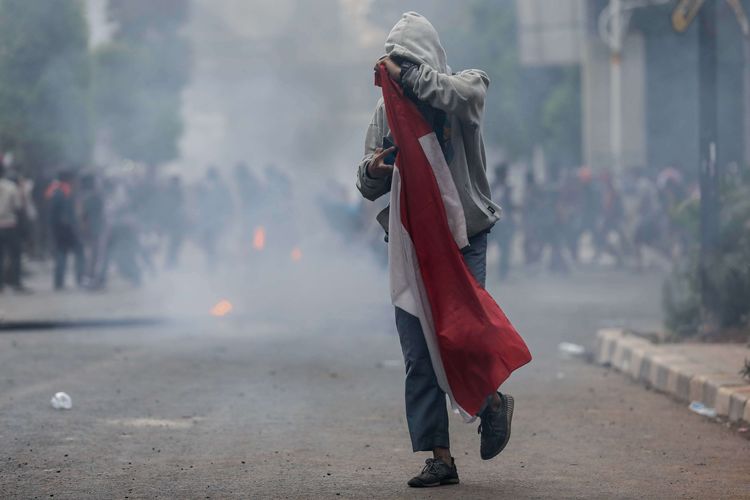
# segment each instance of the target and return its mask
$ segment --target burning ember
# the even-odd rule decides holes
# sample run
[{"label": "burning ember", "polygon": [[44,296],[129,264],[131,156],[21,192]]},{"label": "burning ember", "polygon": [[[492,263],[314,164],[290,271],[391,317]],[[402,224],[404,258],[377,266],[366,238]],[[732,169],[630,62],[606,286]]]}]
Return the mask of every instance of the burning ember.
[{"label": "burning ember", "polygon": [[265,247],[266,239],[265,231],[264,227],[260,226],[255,230],[253,238],[253,249],[260,251]]},{"label": "burning ember", "polygon": [[232,311],[233,307],[230,301],[225,300],[221,300],[215,305],[211,308],[210,313],[213,316],[218,317],[222,317],[226,315]]},{"label": "burning ember", "polygon": [[300,248],[296,247],[292,250],[291,254],[291,258],[293,262],[299,262],[302,258],[302,252]]}]

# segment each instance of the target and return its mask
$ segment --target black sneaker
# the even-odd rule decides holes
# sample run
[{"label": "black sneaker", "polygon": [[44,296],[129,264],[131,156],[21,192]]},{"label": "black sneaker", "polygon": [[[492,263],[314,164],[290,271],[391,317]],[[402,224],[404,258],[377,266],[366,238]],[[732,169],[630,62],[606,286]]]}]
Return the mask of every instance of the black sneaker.
[{"label": "black sneaker", "polygon": [[454,460],[450,466],[441,459],[431,458],[426,460],[426,464],[421,473],[407,482],[410,487],[428,487],[455,484],[459,484],[459,479]]},{"label": "black sneaker", "polygon": [[512,396],[498,393],[501,399],[501,405],[499,409],[495,411],[489,404],[480,415],[481,423],[478,428],[478,432],[481,436],[480,455],[483,460],[490,460],[499,454],[506,446],[510,438],[511,432],[511,423],[514,407],[514,400]]}]

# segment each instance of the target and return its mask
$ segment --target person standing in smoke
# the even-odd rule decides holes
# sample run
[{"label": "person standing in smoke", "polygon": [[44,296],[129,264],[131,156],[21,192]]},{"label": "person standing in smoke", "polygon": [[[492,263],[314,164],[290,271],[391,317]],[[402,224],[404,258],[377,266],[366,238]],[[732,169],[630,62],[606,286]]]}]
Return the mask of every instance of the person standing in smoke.
[{"label": "person standing in smoke", "polygon": [[84,269],[85,265],[83,248],[80,237],[80,229],[74,201],[73,184],[74,174],[68,170],[60,173],[57,180],[52,182],[47,189],[45,196],[50,205],[50,222],[54,248],[54,289],[58,291],[63,290],[67,266],[68,253],[73,253],[75,260],[75,269],[76,283],[81,286],[84,275]]},{"label": "person standing in smoke", "polygon": [[186,227],[185,218],[184,195],[181,180],[179,176],[175,175],[170,178],[163,194],[162,207],[163,212],[162,216],[163,224],[163,229],[166,234],[167,239],[166,260],[166,267],[173,270],[178,264]]},{"label": "person standing in smoke", "polygon": [[513,240],[516,228],[514,217],[515,209],[513,203],[513,197],[512,188],[508,182],[508,164],[502,163],[495,168],[495,178],[492,187],[492,191],[496,193],[496,201],[503,207],[504,213],[504,219],[500,221],[495,229],[496,237],[500,252],[499,273],[499,278],[504,281],[509,275],[512,252]]},{"label": "person standing in smoke", "polygon": [[526,173],[523,203],[523,242],[524,262],[528,267],[537,263],[541,260],[543,251],[542,235],[540,230],[543,225],[543,191],[536,181],[535,173],[531,170]]},{"label": "person standing in smoke", "polygon": [[101,252],[101,242],[105,225],[104,220],[104,201],[102,193],[97,184],[97,178],[92,174],[86,174],[81,179],[81,198],[80,202],[81,234],[82,243],[86,259],[85,279],[87,286],[94,288],[96,271],[100,266],[102,257]]},{"label": "person standing in smoke", "polygon": [[[416,105],[427,123],[432,126],[458,190],[465,217],[469,245],[460,250],[465,264],[481,286],[485,284],[487,235],[499,218],[500,207],[492,202],[485,170],[485,155],[481,133],[481,122],[489,79],[483,71],[470,70],[452,74],[446,63],[446,56],[435,29],[429,21],[417,13],[410,12],[403,15],[390,33],[385,44],[386,55],[376,62],[376,72],[383,64],[391,77]],[[459,483],[459,479],[455,462],[450,450],[446,394],[439,384],[420,319],[396,306],[395,318],[406,367],[405,393],[406,413],[413,451],[433,452],[421,473],[407,482],[410,487],[424,487]],[[357,188],[366,199],[374,200],[391,191],[394,170],[393,161],[388,158],[396,149],[388,146],[394,140],[386,118],[385,104],[382,98],[377,105],[365,138],[365,154],[358,167]],[[483,459],[493,458],[503,450],[509,439],[513,405],[513,397],[493,391],[487,398],[480,413],[481,455]],[[377,217],[381,225],[387,226],[388,212],[384,211]]]},{"label": "person standing in smoke", "polygon": [[198,199],[198,215],[200,227],[198,232],[201,246],[203,247],[206,256],[208,268],[214,270],[219,259],[217,249],[229,223],[233,207],[229,190],[223,181],[217,167],[209,166],[204,180],[198,187],[197,193]]},{"label": "person standing in smoke", "polygon": [[[24,290],[21,284],[21,235],[19,227],[19,216],[23,207],[21,192],[16,184],[5,177],[5,167],[0,164],[0,291],[3,290],[6,278],[11,287],[18,291]],[[6,270],[6,255],[9,264]]]}]

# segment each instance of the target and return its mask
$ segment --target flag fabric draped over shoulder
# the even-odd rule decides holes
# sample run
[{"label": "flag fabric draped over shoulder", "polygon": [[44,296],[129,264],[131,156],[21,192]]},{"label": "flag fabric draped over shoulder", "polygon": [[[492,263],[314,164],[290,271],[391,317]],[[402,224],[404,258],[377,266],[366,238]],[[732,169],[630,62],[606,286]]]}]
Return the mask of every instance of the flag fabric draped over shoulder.
[{"label": "flag fabric draped over shoulder", "polygon": [[447,393],[453,406],[468,420],[473,419],[481,409],[487,396],[499,388],[512,372],[530,361],[531,355],[523,340],[493,298],[475,279],[464,262],[460,250],[468,244],[464,214],[457,190],[435,133],[417,109],[381,65],[375,80],[382,88],[388,122],[398,150],[390,197],[389,248],[391,298],[394,305],[419,318],[440,387]]}]

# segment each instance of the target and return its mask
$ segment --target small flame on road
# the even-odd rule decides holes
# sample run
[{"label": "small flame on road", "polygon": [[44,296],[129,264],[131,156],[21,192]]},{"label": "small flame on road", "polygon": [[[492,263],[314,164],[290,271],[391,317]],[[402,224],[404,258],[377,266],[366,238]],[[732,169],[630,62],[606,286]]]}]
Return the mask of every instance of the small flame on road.
[{"label": "small flame on road", "polygon": [[223,317],[233,310],[233,305],[229,301],[224,299],[220,301],[216,304],[210,309],[210,315],[217,317]]},{"label": "small flame on road", "polygon": [[299,247],[295,247],[291,252],[291,260],[294,262],[299,262],[302,258],[302,252],[300,248]]},{"label": "small flame on road", "polygon": [[253,238],[253,249],[260,251],[265,247],[266,239],[265,230],[263,226],[259,226],[255,230]]}]

